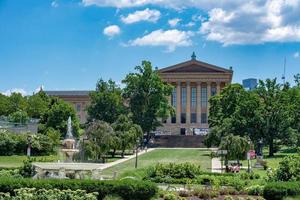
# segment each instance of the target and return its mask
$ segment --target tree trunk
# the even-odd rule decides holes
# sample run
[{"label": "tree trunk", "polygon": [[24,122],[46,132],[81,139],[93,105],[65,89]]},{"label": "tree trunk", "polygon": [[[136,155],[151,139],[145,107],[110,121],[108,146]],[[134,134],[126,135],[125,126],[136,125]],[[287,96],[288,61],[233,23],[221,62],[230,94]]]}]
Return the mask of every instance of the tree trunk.
[{"label": "tree trunk", "polygon": [[125,150],[126,149],[122,149],[122,153],[121,154],[122,158],[124,158]]},{"label": "tree trunk", "polygon": [[269,142],[269,157],[273,157],[274,155],[274,142],[272,137]]},{"label": "tree trunk", "polygon": [[112,155],[113,159],[115,157],[116,149],[113,149]]}]

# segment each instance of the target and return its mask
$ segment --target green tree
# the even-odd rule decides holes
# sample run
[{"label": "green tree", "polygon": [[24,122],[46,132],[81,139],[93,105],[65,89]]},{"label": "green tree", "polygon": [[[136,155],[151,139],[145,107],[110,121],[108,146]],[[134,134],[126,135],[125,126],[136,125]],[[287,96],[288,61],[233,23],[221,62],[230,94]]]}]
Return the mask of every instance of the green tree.
[{"label": "green tree", "polygon": [[87,109],[88,110],[89,118],[90,121],[95,119],[111,123],[115,122],[120,114],[125,112],[125,107],[123,103],[122,94],[122,90],[118,87],[114,81],[110,80],[107,82],[101,79],[97,82],[96,89],[97,90],[90,93],[91,103]]},{"label": "green tree", "polygon": [[250,137],[253,142],[259,139],[261,134],[260,122],[261,118],[261,108],[260,101],[258,97],[255,93],[249,91],[245,91],[241,85],[237,84],[231,84],[223,89],[220,95],[217,95],[209,99],[210,105],[209,121],[209,125],[211,129],[210,133],[206,136],[205,143],[208,146],[219,146],[222,138],[230,134]]},{"label": "green tree", "polygon": [[269,146],[269,156],[273,156],[275,151],[274,144],[274,140],[279,138],[285,134],[287,130],[291,125],[293,118],[290,114],[291,114],[291,109],[289,109],[290,102],[289,104],[288,87],[282,90],[280,86],[275,79],[272,80],[268,78],[265,82],[260,80],[258,85],[256,91],[259,96],[262,103],[262,111],[263,109],[261,121],[262,126],[263,137],[265,141]]},{"label": "green tree", "polygon": [[296,86],[300,87],[300,73],[299,73],[295,75],[294,76],[294,81],[295,79]]},{"label": "green tree", "polygon": [[79,129],[80,129],[79,125],[79,121],[76,115],[76,112],[73,106],[67,103],[62,100],[56,98],[52,98],[50,105],[50,109],[43,115],[41,120],[40,123],[43,124],[39,127],[39,131],[43,133],[48,129],[46,128],[52,128],[59,131],[61,133],[61,137],[64,137],[67,132],[67,121],[69,116],[71,116],[72,120],[72,128],[74,136],[77,137],[79,136]]},{"label": "green tree", "polygon": [[27,113],[28,112],[22,111],[17,111],[15,112],[10,114],[8,118],[10,122],[12,122],[20,125],[23,124],[23,125],[28,123],[29,117]]},{"label": "green tree", "polygon": [[0,93],[0,116],[5,115],[3,116],[8,116],[9,114],[9,97],[6,96]]},{"label": "green tree", "polygon": [[159,118],[166,118],[170,115],[173,110],[170,104],[169,106],[167,97],[171,95],[172,90],[172,86],[163,82],[158,73],[157,70],[153,70],[150,61],[143,61],[141,66],[136,66],[135,69],[138,72],[128,74],[124,80],[122,81],[126,86],[124,90],[124,96],[129,102],[129,106],[132,116],[133,123],[138,124],[147,135],[148,139],[151,131],[155,130],[159,126],[161,126],[161,121],[160,123]]},{"label": "green tree", "polygon": [[115,134],[118,139],[119,147],[122,152],[122,157],[124,157],[124,154],[125,150],[134,147],[136,144],[137,139],[141,140],[143,133],[140,126],[135,124],[125,115],[120,115],[116,122],[112,124],[113,129],[114,127]]},{"label": "green tree", "polygon": [[94,121],[89,123],[87,128],[86,133],[89,139],[86,150],[88,155],[94,155],[93,159],[97,160],[102,159],[105,161],[105,157],[104,157],[111,148],[112,138],[112,137],[114,133],[113,128],[107,123],[103,121],[96,120]]},{"label": "green tree", "polygon": [[49,107],[50,99],[46,94],[45,92],[41,90],[37,93],[29,97],[28,100],[27,108],[26,109],[28,114],[31,118],[35,118],[40,119],[47,111]]},{"label": "green tree", "polygon": [[232,160],[238,160],[239,163],[239,160],[245,158],[246,154],[250,147],[246,138],[238,136],[235,136],[231,134],[229,134],[223,138],[220,144],[219,148],[223,150],[227,150],[227,156],[226,154],[227,159]]},{"label": "green tree", "polygon": [[13,113],[17,111],[25,111],[27,106],[27,101],[26,97],[24,97],[19,93],[12,93],[9,97],[9,112],[8,112],[9,114]]}]

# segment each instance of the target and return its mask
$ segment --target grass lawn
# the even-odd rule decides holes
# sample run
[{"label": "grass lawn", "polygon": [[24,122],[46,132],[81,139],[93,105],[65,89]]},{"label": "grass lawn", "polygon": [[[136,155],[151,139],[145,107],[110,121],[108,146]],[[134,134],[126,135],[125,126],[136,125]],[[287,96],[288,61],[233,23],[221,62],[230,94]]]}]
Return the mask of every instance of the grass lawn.
[{"label": "grass lawn", "polygon": [[[22,156],[18,155],[14,155],[10,156],[0,156],[0,168],[16,168],[22,166],[23,162],[23,161],[27,159],[27,156],[23,155]],[[41,161],[45,161],[50,162],[58,160],[58,156],[54,155],[50,155],[52,156],[32,156],[31,158],[35,160],[40,162]]]},{"label": "grass lawn", "polygon": [[[282,148],[281,150],[276,153],[275,153],[274,157],[272,157],[264,156],[264,160],[268,162],[267,163],[268,168],[270,168],[274,169],[278,167],[279,166],[279,162],[286,156],[296,154],[295,152],[291,151],[291,149],[286,148]],[[260,168],[252,168],[252,170],[256,173],[260,174],[262,176],[266,176],[266,173],[267,171]],[[242,160],[243,166],[248,166],[248,164],[246,160]],[[254,166],[256,162],[256,160],[252,160],[251,163],[252,166]],[[264,155],[268,155],[268,153],[267,149],[264,149]]]},{"label": "grass lawn", "polygon": [[[146,153],[138,157],[138,171],[142,171],[144,169],[157,163],[171,163],[169,162],[177,163],[181,163],[188,162],[200,165],[203,171],[210,171],[211,167],[211,162],[210,153],[211,152],[197,149],[157,149],[147,153]],[[114,172],[117,172],[118,177],[121,177],[134,174],[136,172],[135,168],[135,158],[124,162],[114,166],[106,169],[102,171],[102,175],[103,174],[111,177]]]}]

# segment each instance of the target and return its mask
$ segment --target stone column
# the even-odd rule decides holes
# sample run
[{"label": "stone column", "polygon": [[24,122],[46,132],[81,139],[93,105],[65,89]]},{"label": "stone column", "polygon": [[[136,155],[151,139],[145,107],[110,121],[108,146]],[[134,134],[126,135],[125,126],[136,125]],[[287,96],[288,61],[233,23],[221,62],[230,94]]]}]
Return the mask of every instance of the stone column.
[{"label": "stone column", "polygon": [[176,123],[179,124],[180,124],[181,107],[181,85],[180,81],[177,82],[176,91]]},{"label": "stone column", "polygon": [[197,116],[197,121],[200,125],[201,121],[201,82],[197,82],[197,102],[196,104],[197,108],[196,106],[197,112],[196,110]]},{"label": "stone column", "polygon": [[[207,101],[210,99],[211,95],[211,82],[207,82]],[[208,101],[207,104],[207,118],[209,114],[209,108],[210,106]]]},{"label": "stone column", "polygon": [[190,121],[191,115],[191,90],[190,83],[191,82],[187,81],[186,86],[187,93],[186,96],[187,94],[186,99],[187,103],[186,104],[186,123],[189,124],[190,124],[191,120]]},{"label": "stone column", "polygon": [[[171,105],[172,107],[171,102],[172,95],[171,94],[168,98],[168,102],[170,106]],[[172,118],[171,114],[167,119],[167,124],[171,124],[171,116]]]},{"label": "stone column", "polygon": [[221,91],[220,88],[220,84],[222,83],[218,82],[217,83],[217,95],[219,95]]}]

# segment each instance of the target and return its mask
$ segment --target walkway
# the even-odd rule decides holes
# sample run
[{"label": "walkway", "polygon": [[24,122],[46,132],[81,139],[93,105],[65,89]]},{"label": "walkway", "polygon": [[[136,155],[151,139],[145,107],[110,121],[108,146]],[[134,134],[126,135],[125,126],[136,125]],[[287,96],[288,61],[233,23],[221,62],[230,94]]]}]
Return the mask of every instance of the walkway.
[{"label": "walkway", "polygon": [[[113,166],[124,162],[130,160],[130,159],[135,158],[136,155],[135,154],[133,155],[123,157],[125,158],[119,159],[118,160],[108,163],[101,164],[103,165],[99,168],[101,169],[102,169],[102,170]],[[138,153],[138,156],[142,155],[142,154],[150,152],[156,149],[153,148],[148,149],[147,151],[143,150]]]}]

